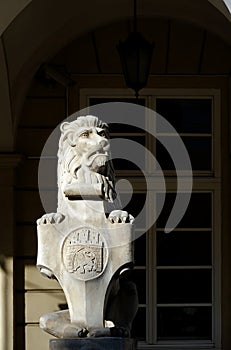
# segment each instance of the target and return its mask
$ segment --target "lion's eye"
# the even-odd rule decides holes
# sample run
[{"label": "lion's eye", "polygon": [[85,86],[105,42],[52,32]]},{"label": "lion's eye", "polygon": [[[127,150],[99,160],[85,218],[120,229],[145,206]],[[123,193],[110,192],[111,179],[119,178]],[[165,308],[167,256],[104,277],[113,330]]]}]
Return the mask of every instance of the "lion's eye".
[{"label": "lion's eye", "polygon": [[89,135],[89,133],[87,132],[85,132],[81,134],[80,137],[87,138]]}]

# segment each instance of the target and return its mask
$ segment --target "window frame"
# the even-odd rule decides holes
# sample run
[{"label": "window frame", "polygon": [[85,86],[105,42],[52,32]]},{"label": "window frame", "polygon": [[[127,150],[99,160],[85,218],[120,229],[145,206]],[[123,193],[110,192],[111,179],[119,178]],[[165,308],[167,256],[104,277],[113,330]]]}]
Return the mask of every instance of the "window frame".
[{"label": "window frame", "polygon": [[[146,304],[147,308],[146,317],[147,321],[146,342],[142,341],[138,341],[138,349],[142,350],[147,349],[172,349],[177,347],[179,349],[219,349],[221,345],[221,243],[221,144],[220,126],[221,104],[221,96],[220,89],[208,88],[145,88],[140,92],[140,97],[145,99],[145,106],[155,111],[157,98],[191,98],[193,99],[212,98],[212,126],[211,130],[212,146],[212,167],[211,171],[194,171],[193,191],[198,192],[212,192],[212,225],[211,229],[212,233],[212,341],[192,340],[166,340],[157,341],[156,320],[157,311],[156,292],[156,263],[155,242],[157,229],[155,224],[147,233],[147,239],[146,278],[147,288]],[[131,90],[127,89],[107,88],[85,88],[80,90],[80,109],[88,107],[90,98],[135,98]],[[135,180],[136,172],[121,171],[117,174],[121,176],[125,175],[128,180],[130,175],[133,176],[134,186],[135,191],[143,191],[144,182],[138,177]],[[172,171],[164,171],[167,191],[172,191],[176,190],[176,180],[172,175]],[[147,136],[147,147],[153,149],[153,141]],[[147,172],[151,177],[153,174],[153,167],[147,164]],[[153,188],[150,195],[154,200],[158,189]],[[152,213],[147,213],[147,219]]]}]

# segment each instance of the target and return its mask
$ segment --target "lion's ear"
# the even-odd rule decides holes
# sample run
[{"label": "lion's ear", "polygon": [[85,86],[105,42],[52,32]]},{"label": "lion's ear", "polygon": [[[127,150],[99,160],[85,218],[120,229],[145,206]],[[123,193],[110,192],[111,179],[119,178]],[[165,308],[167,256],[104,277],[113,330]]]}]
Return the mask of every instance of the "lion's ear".
[{"label": "lion's ear", "polygon": [[64,122],[60,125],[60,129],[62,133],[63,132],[67,131],[68,127],[69,129],[70,123],[66,122]]}]

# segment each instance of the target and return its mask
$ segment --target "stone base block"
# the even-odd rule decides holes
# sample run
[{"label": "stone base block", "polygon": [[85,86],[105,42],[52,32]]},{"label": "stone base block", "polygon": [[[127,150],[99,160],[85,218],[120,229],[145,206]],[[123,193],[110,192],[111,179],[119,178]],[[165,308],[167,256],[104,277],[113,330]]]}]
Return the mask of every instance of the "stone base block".
[{"label": "stone base block", "polygon": [[98,338],[77,338],[55,339],[50,339],[50,350],[136,350],[135,340],[127,338],[109,337],[100,337]]}]

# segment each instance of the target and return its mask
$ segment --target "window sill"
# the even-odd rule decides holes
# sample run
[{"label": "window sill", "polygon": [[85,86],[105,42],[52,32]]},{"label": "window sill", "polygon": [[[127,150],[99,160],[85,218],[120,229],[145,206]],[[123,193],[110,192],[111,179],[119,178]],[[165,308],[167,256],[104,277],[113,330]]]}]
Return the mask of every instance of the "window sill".
[{"label": "window sill", "polygon": [[137,350],[206,350],[204,349],[211,350],[221,350],[221,347],[215,347],[214,343],[203,343],[205,344],[200,343],[188,344],[184,343],[172,344],[148,344],[142,341],[138,341],[137,344]]}]

